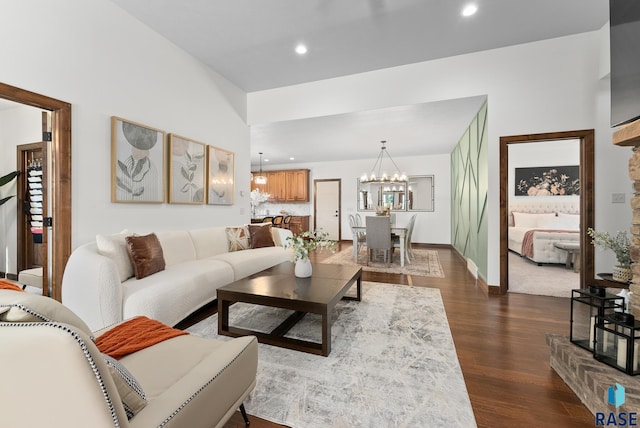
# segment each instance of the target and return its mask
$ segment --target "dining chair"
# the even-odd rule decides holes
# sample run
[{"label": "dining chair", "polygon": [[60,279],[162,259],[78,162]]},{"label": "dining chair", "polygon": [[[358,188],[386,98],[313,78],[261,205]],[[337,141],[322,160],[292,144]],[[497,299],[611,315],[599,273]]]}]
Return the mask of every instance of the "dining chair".
[{"label": "dining chair", "polygon": [[[410,262],[412,259],[416,259],[412,251],[411,238],[416,218],[416,214],[413,214],[406,226],[404,245],[404,250],[406,261]],[[400,248],[400,237],[396,235],[393,235],[393,244],[394,248]]]},{"label": "dining chair", "polygon": [[273,216],[267,216],[262,219],[262,223],[273,223]]},{"label": "dining chair", "polygon": [[287,229],[290,229],[290,225],[292,218],[292,216],[290,215],[286,215],[283,220],[283,227]]},{"label": "dining chair", "polygon": [[356,244],[357,242],[356,255],[357,260],[357,256],[361,250],[366,244],[366,233],[359,231],[355,231],[353,228],[357,226],[355,215],[351,214],[349,216],[349,222],[352,234],[353,237],[354,233],[357,237]]},{"label": "dining chair", "polygon": [[282,227],[283,223],[284,217],[283,215],[275,215],[272,220],[272,224],[276,227]]},{"label": "dining chair", "polygon": [[388,264],[392,262],[393,246],[391,235],[391,225],[388,217],[384,216],[366,216],[366,242],[368,254],[368,262],[372,260],[372,252],[378,250],[384,250],[384,261]]},{"label": "dining chair", "polygon": [[359,213],[356,213],[355,216],[356,226],[360,226],[359,227],[363,225],[362,220],[362,218]]}]

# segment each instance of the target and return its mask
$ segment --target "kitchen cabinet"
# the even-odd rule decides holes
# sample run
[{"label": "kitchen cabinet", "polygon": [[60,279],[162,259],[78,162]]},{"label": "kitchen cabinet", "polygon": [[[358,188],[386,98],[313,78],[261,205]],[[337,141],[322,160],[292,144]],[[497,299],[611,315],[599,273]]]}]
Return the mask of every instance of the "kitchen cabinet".
[{"label": "kitchen cabinet", "polygon": [[290,170],[285,172],[286,176],[285,185],[285,195],[286,193],[285,202],[309,202],[309,194],[308,190],[309,186],[309,170]]},{"label": "kitchen cabinet", "polygon": [[289,228],[293,234],[299,234],[305,231],[309,231],[309,216],[292,216],[291,220],[289,224]]},{"label": "kitchen cabinet", "polygon": [[[309,169],[299,169],[295,170],[263,171],[263,175],[267,178],[267,184],[261,185],[251,182],[251,190],[258,189],[271,195],[267,202],[309,202]],[[255,177],[259,172],[252,172]]]},{"label": "kitchen cabinet", "polygon": [[285,202],[285,171],[270,171],[265,173],[266,177],[267,177],[266,190],[270,195],[268,202]]}]

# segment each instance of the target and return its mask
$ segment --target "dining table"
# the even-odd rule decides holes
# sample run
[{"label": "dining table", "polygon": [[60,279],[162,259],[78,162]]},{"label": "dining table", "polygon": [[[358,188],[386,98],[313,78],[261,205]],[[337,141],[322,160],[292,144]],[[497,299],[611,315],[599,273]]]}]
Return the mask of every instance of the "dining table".
[{"label": "dining table", "polygon": [[[391,228],[391,233],[399,236],[400,244],[400,264],[403,268],[405,264],[405,259],[409,262],[408,256],[405,250],[405,240],[407,231],[407,227],[400,227],[392,225]],[[357,257],[358,233],[366,233],[366,226],[352,226],[353,234],[353,248],[352,253],[357,263]]]}]

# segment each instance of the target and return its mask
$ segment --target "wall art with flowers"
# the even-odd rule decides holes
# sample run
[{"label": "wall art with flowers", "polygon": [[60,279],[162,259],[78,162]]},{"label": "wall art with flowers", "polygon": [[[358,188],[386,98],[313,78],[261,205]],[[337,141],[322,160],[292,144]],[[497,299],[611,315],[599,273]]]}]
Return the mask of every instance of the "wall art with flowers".
[{"label": "wall art with flowers", "polygon": [[571,165],[569,166],[535,167],[519,168],[515,168],[515,196],[561,196],[580,195],[579,165]]}]

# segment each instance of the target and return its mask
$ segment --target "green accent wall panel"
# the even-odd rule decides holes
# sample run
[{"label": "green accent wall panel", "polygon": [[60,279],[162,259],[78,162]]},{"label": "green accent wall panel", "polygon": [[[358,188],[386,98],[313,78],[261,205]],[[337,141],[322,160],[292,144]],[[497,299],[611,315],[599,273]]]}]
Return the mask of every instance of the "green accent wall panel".
[{"label": "green accent wall panel", "polygon": [[451,154],[451,181],[452,185],[451,208],[451,241],[454,248],[466,258],[472,260],[477,266],[479,275],[486,279],[487,275],[488,227],[486,210],[487,206],[488,179],[487,104],[485,103],[471,122]]}]

